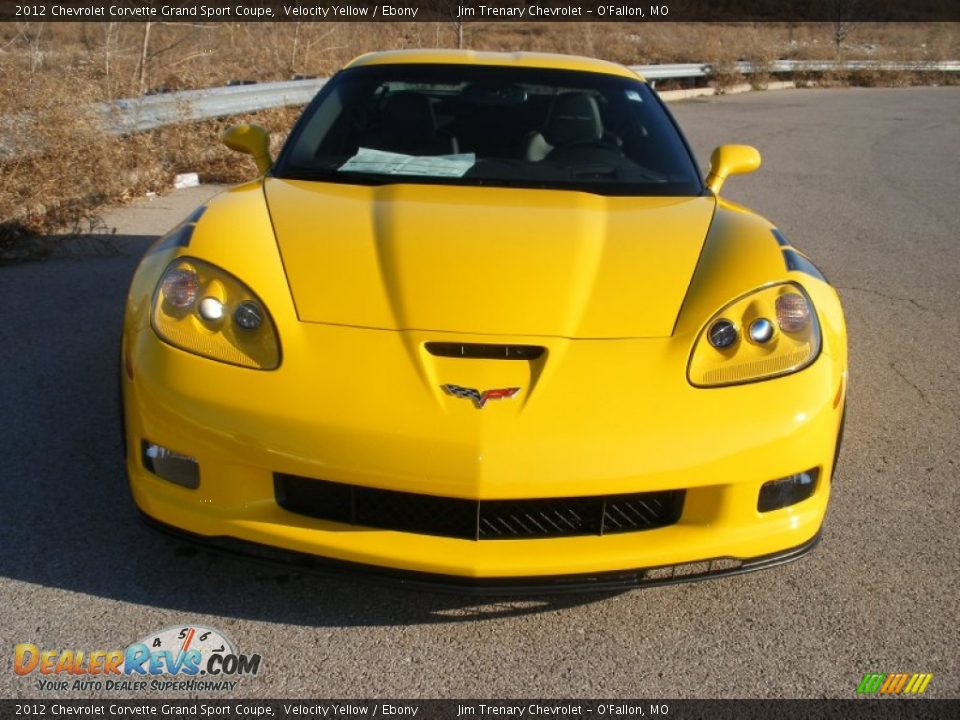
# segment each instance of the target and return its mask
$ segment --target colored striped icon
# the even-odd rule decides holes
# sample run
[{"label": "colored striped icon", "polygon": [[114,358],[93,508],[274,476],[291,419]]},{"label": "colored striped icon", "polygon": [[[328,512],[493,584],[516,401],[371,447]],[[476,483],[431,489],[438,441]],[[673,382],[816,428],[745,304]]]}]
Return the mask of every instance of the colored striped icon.
[{"label": "colored striped icon", "polygon": [[857,694],[897,695],[923,694],[933,677],[933,673],[894,673],[890,674],[878,673],[867,673],[863,677],[856,691]]}]

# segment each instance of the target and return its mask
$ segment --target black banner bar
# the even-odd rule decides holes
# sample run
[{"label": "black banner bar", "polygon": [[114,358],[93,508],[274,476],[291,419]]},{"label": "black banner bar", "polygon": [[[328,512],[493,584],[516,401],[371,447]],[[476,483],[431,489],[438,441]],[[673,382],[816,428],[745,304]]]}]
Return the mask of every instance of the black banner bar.
[{"label": "black banner bar", "polygon": [[503,22],[820,22],[901,22],[960,21],[960,1],[948,0],[642,0],[631,2],[603,2],[599,0],[422,0],[396,0],[339,2],[335,0],[35,0],[0,0],[0,21],[29,22],[97,21],[230,22],[282,21],[291,22],[394,22],[398,21]]},{"label": "black banner bar", "polygon": [[846,720],[952,720],[960,715],[960,700],[891,699],[834,700],[545,700],[181,700],[0,700],[0,718],[48,718],[55,717],[110,718],[116,717],[248,720],[252,718],[278,720],[365,720],[372,717],[390,720],[578,720],[582,718],[609,720],[663,719],[682,720],[820,720],[835,718]]}]

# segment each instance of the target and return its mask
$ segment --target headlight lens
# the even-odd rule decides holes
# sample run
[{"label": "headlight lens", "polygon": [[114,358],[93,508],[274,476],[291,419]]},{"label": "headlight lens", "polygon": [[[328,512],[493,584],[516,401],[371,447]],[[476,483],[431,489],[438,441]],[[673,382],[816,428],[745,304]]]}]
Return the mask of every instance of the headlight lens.
[{"label": "headlight lens", "polygon": [[161,339],[181,349],[219,361],[245,367],[267,370],[279,367],[280,351],[275,328],[262,302],[245,285],[228,273],[208,263],[190,258],[177,258],[166,268],[155,293],[151,315],[153,328]]},{"label": "headlight lens", "polygon": [[766,318],[759,318],[750,323],[749,333],[750,339],[757,343],[764,343],[768,342],[773,338],[774,332],[774,327],[772,322]]},{"label": "headlight lens", "polygon": [[820,329],[811,301],[802,288],[794,283],[785,283],[760,289],[738,299],[723,308],[708,322],[694,346],[688,368],[688,381],[699,388],[738,384],[782,376],[805,368],[817,358],[821,342]]},{"label": "headlight lens", "polygon": [[239,304],[234,314],[234,320],[239,327],[245,330],[255,330],[261,325],[263,317],[262,311],[257,303],[246,301]]},{"label": "headlight lens", "polygon": [[729,320],[722,318],[713,322],[708,331],[707,336],[709,341],[715,348],[722,349],[731,346],[738,338],[738,332],[736,326]]}]

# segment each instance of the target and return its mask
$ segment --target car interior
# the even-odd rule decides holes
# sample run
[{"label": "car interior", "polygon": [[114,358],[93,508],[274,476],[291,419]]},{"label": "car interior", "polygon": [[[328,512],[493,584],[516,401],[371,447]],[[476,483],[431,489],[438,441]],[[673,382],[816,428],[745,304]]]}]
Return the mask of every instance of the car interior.
[{"label": "car interior", "polygon": [[[696,193],[698,182],[695,168],[674,127],[647,87],[627,80],[592,86],[487,80],[416,81],[412,79],[376,78],[341,83],[320,103],[294,140],[288,159],[290,166],[318,172],[338,172],[374,181],[379,174],[368,170],[381,156],[368,157],[371,150],[422,159],[455,156],[463,169],[456,176],[467,180],[548,186],[589,183],[663,185],[662,194]],[[440,163],[421,163],[417,172],[404,173],[428,177]]]}]

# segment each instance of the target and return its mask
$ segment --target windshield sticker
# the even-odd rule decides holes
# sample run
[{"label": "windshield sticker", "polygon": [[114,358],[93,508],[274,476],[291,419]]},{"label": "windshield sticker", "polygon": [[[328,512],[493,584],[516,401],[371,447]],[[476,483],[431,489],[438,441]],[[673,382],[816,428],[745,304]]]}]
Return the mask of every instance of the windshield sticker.
[{"label": "windshield sticker", "polygon": [[436,177],[462,177],[477,161],[474,153],[433,156],[415,156],[395,153],[360,147],[356,155],[339,167],[339,172],[355,172],[368,174],[409,175]]},{"label": "windshield sticker", "polygon": [[640,94],[635,90],[630,89],[625,91],[625,93],[627,100],[637,102],[642,102],[642,98]]}]

